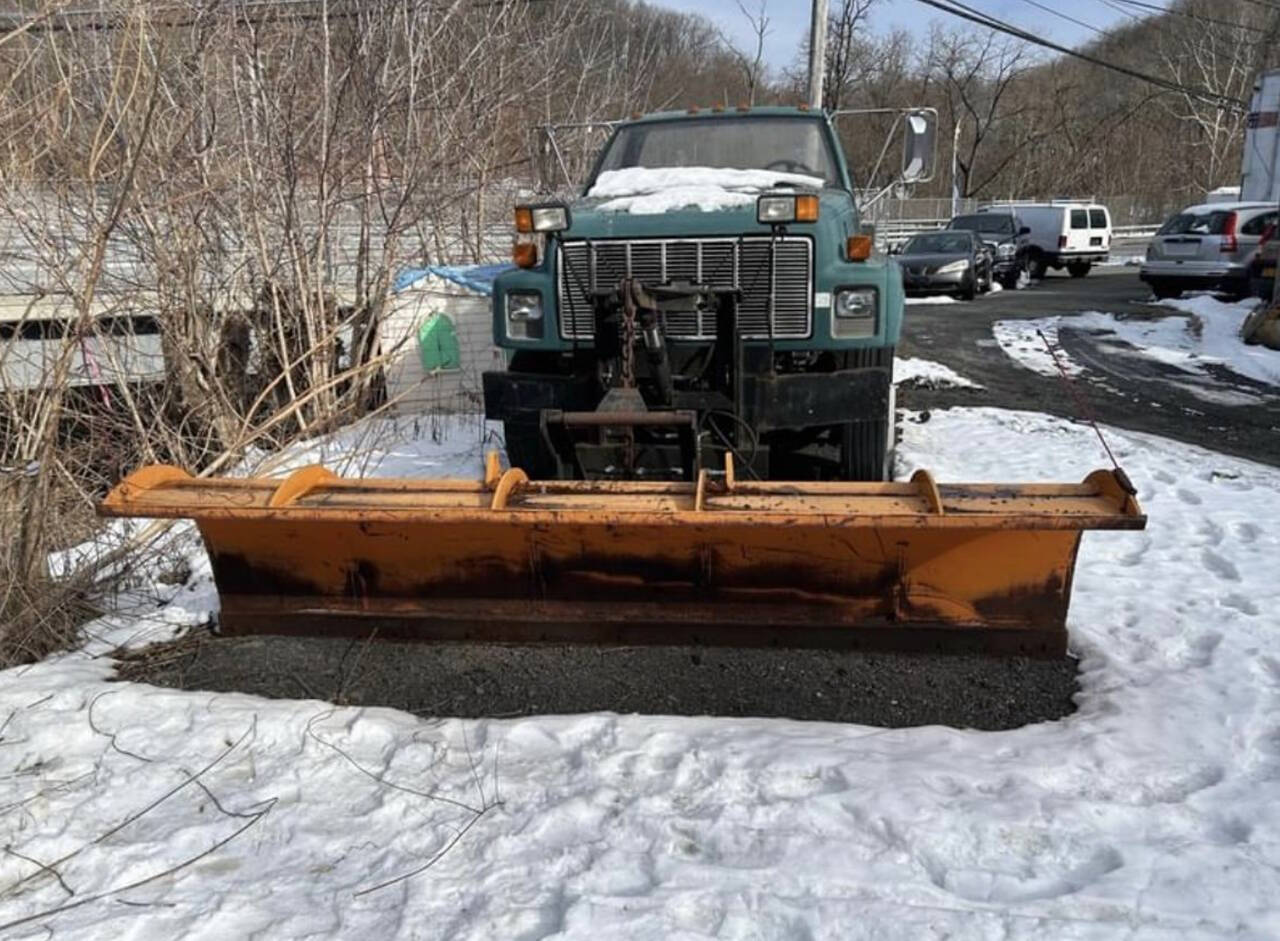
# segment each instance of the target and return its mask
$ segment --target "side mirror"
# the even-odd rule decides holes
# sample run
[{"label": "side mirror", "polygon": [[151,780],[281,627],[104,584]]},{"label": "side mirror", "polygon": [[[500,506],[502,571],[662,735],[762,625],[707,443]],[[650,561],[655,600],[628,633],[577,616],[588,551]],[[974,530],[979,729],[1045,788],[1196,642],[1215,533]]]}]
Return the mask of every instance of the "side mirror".
[{"label": "side mirror", "polygon": [[1027,226],[1022,226],[1018,231],[1018,235],[1019,237],[1031,234],[1031,228]]},{"label": "side mirror", "polygon": [[933,109],[919,109],[906,113],[905,118],[905,127],[902,172],[902,181],[908,183],[921,183],[930,181],[934,175],[937,133],[937,112]]}]

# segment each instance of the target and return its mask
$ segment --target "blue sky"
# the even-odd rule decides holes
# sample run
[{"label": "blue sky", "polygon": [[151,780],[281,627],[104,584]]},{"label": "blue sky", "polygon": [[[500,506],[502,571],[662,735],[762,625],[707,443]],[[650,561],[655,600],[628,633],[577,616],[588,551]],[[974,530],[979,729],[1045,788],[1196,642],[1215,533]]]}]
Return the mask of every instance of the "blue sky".
[{"label": "blue sky", "polygon": [[[1041,9],[1028,0],[964,0],[968,5],[1062,45],[1075,46],[1096,35],[1088,29]],[[773,68],[783,68],[793,63],[808,27],[810,6],[808,0],[766,0],[771,32],[766,42],[766,57]],[[936,21],[977,29],[971,24],[913,0],[879,0],[871,14],[871,27],[878,31],[902,27],[926,35],[931,22]],[[754,42],[753,31],[734,0],[649,0],[656,5],[704,15],[745,48]],[[1059,0],[1037,0],[1041,7],[1048,7],[1099,29],[1106,29],[1127,18],[1114,0],[1076,0],[1066,5]],[[760,0],[743,0],[748,9],[755,10]],[[1164,6],[1164,0],[1148,0]],[[833,5],[840,0],[829,0]]]}]

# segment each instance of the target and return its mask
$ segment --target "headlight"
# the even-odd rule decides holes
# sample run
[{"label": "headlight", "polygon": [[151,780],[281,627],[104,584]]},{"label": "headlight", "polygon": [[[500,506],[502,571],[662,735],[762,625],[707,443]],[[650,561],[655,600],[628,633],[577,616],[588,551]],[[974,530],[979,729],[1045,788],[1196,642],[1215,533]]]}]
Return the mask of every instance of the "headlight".
[{"label": "headlight", "polygon": [[857,338],[874,336],[876,329],[878,306],[878,292],[874,287],[843,289],[835,293],[833,306],[832,331],[834,336],[842,338]]},{"label": "headlight", "polygon": [[506,332],[510,339],[540,339],[543,334],[543,311],[541,294],[534,292],[511,292],[506,295]]},{"label": "headlight", "polygon": [[568,229],[570,225],[570,213],[567,205],[560,203],[542,205],[520,206],[515,207],[515,224],[517,232],[522,234],[559,232]]},{"label": "headlight", "polygon": [[1016,255],[1017,247],[1014,243],[1002,243],[996,246],[996,257],[1003,259],[1011,258]]},{"label": "headlight", "polygon": [[967,270],[971,262],[967,259],[962,259],[940,266],[936,271],[937,274],[948,274],[960,272]]},{"label": "headlight", "polygon": [[818,196],[811,194],[788,194],[786,195],[761,195],[757,201],[757,219],[760,224],[774,225],[795,222],[815,222],[818,217]]}]

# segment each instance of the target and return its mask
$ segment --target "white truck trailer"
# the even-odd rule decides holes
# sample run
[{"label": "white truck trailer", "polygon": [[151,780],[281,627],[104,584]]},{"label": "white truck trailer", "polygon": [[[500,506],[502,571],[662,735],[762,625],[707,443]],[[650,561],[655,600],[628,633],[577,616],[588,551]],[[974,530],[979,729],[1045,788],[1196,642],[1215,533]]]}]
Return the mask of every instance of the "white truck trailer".
[{"label": "white truck trailer", "polygon": [[1280,176],[1277,172],[1277,161],[1280,156],[1280,69],[1261,73],[1255,85],[1247,120],[1243,155],[1240,200],[1275,203],[1280,202]]}]

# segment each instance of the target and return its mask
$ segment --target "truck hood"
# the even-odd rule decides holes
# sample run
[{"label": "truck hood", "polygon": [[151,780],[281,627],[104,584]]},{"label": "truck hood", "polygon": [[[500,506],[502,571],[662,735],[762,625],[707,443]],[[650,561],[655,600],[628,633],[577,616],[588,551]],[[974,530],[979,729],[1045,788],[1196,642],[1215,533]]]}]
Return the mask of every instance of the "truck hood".
[{"label": "truck hood", "polygon": [[572,205],[572,223],[564,239],[683,237],[768,233],[770,228],[756,222],[756,198],[763,193],[787,193],[795,189],[820,190],[820,222],[853,213],[851,196],[843,190],[822,187],[821,179],[795,174],[753,170],[711,170],[703,167],[674,170],[632,169],[603,173],[588,194]]}]

